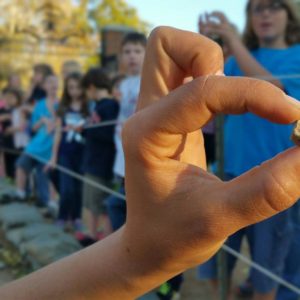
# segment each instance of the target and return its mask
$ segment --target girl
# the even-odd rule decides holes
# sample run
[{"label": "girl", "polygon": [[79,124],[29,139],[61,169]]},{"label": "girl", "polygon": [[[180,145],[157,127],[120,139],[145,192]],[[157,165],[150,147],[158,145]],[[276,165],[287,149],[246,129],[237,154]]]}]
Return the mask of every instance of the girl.
[{"label": "girl", "polygon": [[[84,123],[85,118],[88,114],[88,108],[84,98],[80,83],[81,81],[81,75],[78,73],[72,73],[66,78],[62,100],[58,108],[57,115],[55,136],[50,165],[55,165],[58,160],[60,165],[74,172],[79,173],[81,172],[81,163],[83,148],[83,138],[80,132],[80,129]],[[76,179],[64,173],[60,172],[59,176],[60,198],[59,214],[57,224],[62,227],[64,227],[66,222],[70,220],[73,224],[75,230],[78,230],[81,225],[81,183]]]},{"label": "girl", "polygon": [[[264,78],[295,98],[300,99],[300,87],[298,79],[280,79],[281,75],[300,74],[300,24],[295,12],[297,11],[289,0],[249,0],[246,7],[247,19],[246,26],[242,41],[234,30],[225,16],[218,12],[203,16],[201,22],[202,34],[219,36],[232,54],[225,66],[225,74],[232,76],[247,76]],[[242,116],[227,116],[224,129],[225,171],[228,179],[234,178],[269,159],[293,145],[289,139],[291,126],[276,125],[250,113]],[[253,260],[278,275],[282,276],[287,254],[292,237],[290,210],[238,232],[229,239],[228,244],[239,251],[243,235],[247,235]],[[254,291],[254,299],[275,299],[277,284],[255,270],[251,270],[251,280]],[[205,278],[215,279],[215,269],[210,267],[216,262],[212,260],[200,267],[200,277]],[[232,257],[228,257],[229,273],[232,269],[235,261]]]},{"label": "girl", "polygon": [[[29,142],[29,135],[27,131],[27,123],[26,118],[21,106],[22,102],[22,94],[20,90],[13,88],[8,88],[4,90],[3,95],[6,100],[7,106],[7,111],[10,112],[10,121],[7,127],[4,132],[7,141],[11,141],[6,146],[21,153]],[[6,161],[7,173],[9,177],[14,178],[15,170],[15,163],[17,156],[14,154],[9,153],[5,153]]]}]

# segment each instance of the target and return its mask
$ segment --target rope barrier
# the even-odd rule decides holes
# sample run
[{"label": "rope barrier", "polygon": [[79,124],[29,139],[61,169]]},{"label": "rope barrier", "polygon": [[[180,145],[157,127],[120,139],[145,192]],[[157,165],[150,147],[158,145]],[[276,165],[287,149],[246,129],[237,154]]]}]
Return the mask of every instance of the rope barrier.
[{"label": "rope barrier", "polygon": [[[299,295],[300,295],[300,288],[299,288],[276,275],[265,268],[254,262],[250,260],[250,259],[224,244],[222,247],[223,250],[236,257],[251,267],[257,270],[273,280],[278,283],[284,286]],[[64,167],[56,164],[52,167],[64,173],[77,179],[103,191],[115,196],[124,200],[126,199],[125,195],[119,193],[99,183],[92,180],[88,179],[83,176]],[[47,161],[33,155],[23,152],[24,154],[44,164],[47,164]],[[0,150],[9,153],[18,155],[22,152],[6,148],[1,148]]]},{"label": "rope barrier", "polygon": [[101,128],[102,127],[114,125],[122,124],[122,122],[117,120],[116,118],[116,120],[106,121],[100,122],[96,124],[89,124],[84,126],[83,128],[84,130],[87,129]]},{"label": "rope barrier", "polygon": [[[53,168],[58,170],[68,175],[88,184],[103,191],[107,193],[115,196],[124,200],[126,199],[124,195],[119,193],[108,187],[95,181],[89,179],[58,164],[56,164],[52,166]],[[49,162],[38,157],[25,152],[22,152],[11,149],[5,148],[0,148],[0,150],[9,153],[17,155],[21,154],[21,153],[38,161],[43,164],[47,165],[48,163]]]},{"label": "rope barrier", "polygon": [[300,295],[300,288],[290,283],[271,272],[267,269],[256,263],[250,260],[250,259],[236,251],[228,246],[224,244],[222,247],[223,250],[236,257],[251,267],[257,270],[268,277],[281,285],[282,285],[291,290],[297,294]]},{"label": "rope barrier", "polygon": [[[300,288],[290,283],[271,272],[267,269],[256,263],[250,260],[250,259],[231,248],[226,245],[222,245],[222,249],[228,253],[236,257],[251,267],[257,270],[279,284],[289,289],[299,295],[300,295]],[[111,195],[113,195],[124,200],[126,199],[125,195],[119,193],[99,183],[89,179],[58,164],[52,165],[52,167],[68,175],[88,184],[105,192]],[[300,79],[300,74],[290,74],[288,75],[259,76],[254,76],[252,77],[264,80],[282,79]],[[120,124],[123,124],[118,120],[109,120],[111,121],[106,121],[95,124],[85,125],[82,129],[91,129]],[[23,152],[26,155],[46,165],[48,163],[47,161],[35,156],[28,153]],[[18,155],[22,153],[22,152],[6,148],[1,148],[0,150],[5,152],[14,154]]]}]

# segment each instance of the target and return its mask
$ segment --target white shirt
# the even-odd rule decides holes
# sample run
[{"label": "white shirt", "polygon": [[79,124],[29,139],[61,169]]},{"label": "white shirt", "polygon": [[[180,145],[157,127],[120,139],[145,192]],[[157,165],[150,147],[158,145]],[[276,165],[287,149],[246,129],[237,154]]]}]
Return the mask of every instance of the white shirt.
[{"label": "white shirt", "polygon": [[136,107],[140,89],[140,80],[141,78],[139,74],[138,76],[132,76],[128,77],[121,82],[120,87],[121,97],[120,110],[118,120],[119,123],[116,127],[115,133],[116,155],[114,166],[114,173],[121,177],[125,177],[125,162],[123,149],[122,144],[121,136],[123,124],[130,116],[134,114]]},{"label": "white shirt", "polygon": [[[29,134],[27,133],[25,128],[22,130],[18,131],[13,134],[14,144],[14,145],[17,149],[26,147],[29,141]],[[12,126],[15,127],[20,127],[22,123],[22,118],[23,120],[24,116],[22,116],[22,112],[20,108],[17,108],[12,111]]]}]

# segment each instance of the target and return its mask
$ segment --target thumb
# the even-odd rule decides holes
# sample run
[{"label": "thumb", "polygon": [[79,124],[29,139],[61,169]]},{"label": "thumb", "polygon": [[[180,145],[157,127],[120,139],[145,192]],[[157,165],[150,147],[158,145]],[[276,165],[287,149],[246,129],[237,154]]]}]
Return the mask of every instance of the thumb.
[{"label": "thumb", "polygon": [[300,174],[300,148],[295,147],[278,155],[274,158],[262,164],[261,166],[254,168],[226,184],[226,191],[223,191],[226,196],[226,207],[234,223],[234,231],[246,226],[266,219],[288,208],[294,204],[300,196],[300,186],[299,182]]}]

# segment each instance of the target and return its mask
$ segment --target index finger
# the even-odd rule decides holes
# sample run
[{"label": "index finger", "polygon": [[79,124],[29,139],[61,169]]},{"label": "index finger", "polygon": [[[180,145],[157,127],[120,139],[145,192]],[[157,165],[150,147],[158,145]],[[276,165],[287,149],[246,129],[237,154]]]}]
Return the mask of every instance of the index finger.
[{"label": "index finger", "polygon": [[168,27],[157,27],[151,34],[148,41],[142,74],[141,89],[138,106],[138,110],[147,106],[161,98],[181,85],[186,77],[191,77],[195,78],[201,76],[215,74],[223,71],[223,56],[221,48],[212,40],[200,34]]}]

